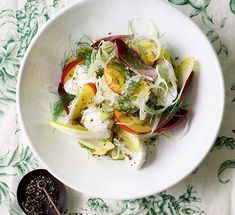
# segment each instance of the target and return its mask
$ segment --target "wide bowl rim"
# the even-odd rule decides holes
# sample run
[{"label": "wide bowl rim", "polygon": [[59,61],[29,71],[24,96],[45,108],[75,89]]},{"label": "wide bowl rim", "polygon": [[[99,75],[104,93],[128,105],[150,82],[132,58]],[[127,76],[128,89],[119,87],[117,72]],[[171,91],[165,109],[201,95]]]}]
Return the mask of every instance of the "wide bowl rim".
[{"label": "wide bowl rim", "polygon": [[68,186],[76,190],[85,194],[102,198],[121,200],[133,199],[142,198],[148,196],[153,195],[171,187],[175,185],[187,177],[205,158],[213,146],[213,144],[220,130],[223,118],[225,106],[225,86],[223,74],[221,66],[217,55],[212,45],[208,39],[199,27],[188,17],[181,11],[171,5],[167,2],[161,0],[161,2],[169,7],[173,8],[175,12],[179,14],[189,21],[191,25],[195,28],[209,46],[212,52],[213,56],[215,60],[216,68],[218,68],[218,76],[221,87],[221,97],[220,99],[222,104],[220,114],[217,118],[218,123],[217,127],[214,131],[213,135],[211,135],[211,143],[207,145],[208,148],[204,150],[203,154],[201,154],[201,159],[199,159],[197,163],[195,163],[191,170],[180,176],[176,182],[170,183],[163,189],[159,190],[136,193],[127,194],[126,196],[116,196],[98,193],[93,193],[89,190],[79,187],[79,190],[67,181],[63,180],[63,176],[56,174],[54,170],[47,165],[40,156],[32,143],[33,142],[30,138],[23,119],[22,105],[20,97],[21,97],[21,83],[23,78],[25,67],[26,62],[35,44],[42,34],[61,16],[67,13],[74,7],[78,7],[84,4],[88,4],[98,0],[79,0],[75,2],[64,8],[42,26],[32,40],[22,60],[17,81],[16,100],[16,104],[19,122],[20,125],[25,135],[27,141],[32,151],[42,165],[48,169],[50,173],[61,181]]}]

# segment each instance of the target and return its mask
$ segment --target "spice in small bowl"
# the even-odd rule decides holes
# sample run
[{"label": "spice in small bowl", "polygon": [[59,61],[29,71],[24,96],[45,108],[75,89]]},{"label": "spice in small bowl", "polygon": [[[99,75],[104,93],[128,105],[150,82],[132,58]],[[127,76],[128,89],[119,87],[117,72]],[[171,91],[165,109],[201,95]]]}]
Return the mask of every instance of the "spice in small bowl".
[{"label": "spice in small bowl", "polygon": [[[17,198],[20,206],[24,212],[28,215],[58,215],[64,208],[66,204],[67,197],[66,192],[64,185],[48,172],[47,170],[40,169],[30,172],[23,177],[18,186],[17,193]],[[43,182],[43,187],[39,186]]]}]

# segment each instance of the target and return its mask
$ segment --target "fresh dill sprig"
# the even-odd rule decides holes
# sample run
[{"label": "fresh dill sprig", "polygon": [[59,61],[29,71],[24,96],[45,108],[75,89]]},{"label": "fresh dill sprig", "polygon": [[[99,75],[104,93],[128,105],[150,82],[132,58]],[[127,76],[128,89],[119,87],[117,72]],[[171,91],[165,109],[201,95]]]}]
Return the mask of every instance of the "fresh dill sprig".
[{"label": "fresh dill sprig", "polygon": [[125,112],[129,111],[134,107],[132,107],[130,99],[124,96],[119,96],[117,100],[117,102],[114,106],[115,109],[121,111]]},{"label": "fresh dill sprig", "polygon": [[57,101],[53,104],[52,113],[52,118],[53,120],[57,120],[60,117],[64,110],[64,107],[68,106],[70,103],[75,97],[74,95],[67,95],[63,97],[62,97]]},{"label": "fresh dill sprig", "polygon": [[85,42],[91,44],[95,43],[94,42],[88,35],[84,34],[83,33],[82,39],[81,37],[80,42]]},{"label": "fresh dill sprig", "polygon": [[81,148],[83,148],[87,150],[92,153],[95,151],[95,150],[88,147],[80,142],[79,141]]},{"label": "fresh dill sprig", "polygon": [[93,49],[91,46],[91,45],[93,42],[88,36],[83,34],[83,37],[77,42],[73,42],[71,38],[71,34],[69,37],[69,47],[70,45],[69,51],[65,53],[65,55],[64,59],[61,63],[61,66],[62,70],[63,70],[67,63],[69,59],[73,58],[74,59],[83,59],[85,64],[85,65],[89,66],[91,63],[91,54]]},{"label": "fresh dill sprig", "polygon": [[146,104],[147,106],[148,107],[153,110],[158,110],[162,108],[164,107],[156,104],[158,104],[158,98],[157,97],[152,94],[154,93],[151,93],[149,99]]},{"label": "fresh dill sprig", "polygon": [[142,76],[140,75],[135,75],[126,80],[125,84],[123,85],[122,92],[123,95],[126,96],[130,95],[136,87],[138,87],[142,79]]},{"label": "fresh dill sprig", "polygon": [[167,116],[174,115],[180,110],[188,106],[182,101],[179,101],[174,104],[168,107],[163,113],[163,115],[167,117]]},{"label": "fresh dill sprig", "polygon": [[52,116],[52,120],[57,120],[61,115],[64,109],[64,106],[62,101],[60,100],[56,101],[53,105]]},{"label": "fresh dill sprig", "polygon": [[120,111],[127,111],[131,109],[131,103],[129,99],[124,96],[119,96],[117,102],[116,106],[115,104],[115,109],[119,110]]},{"label": "fresh dill sprig", "polygon": [[87,65],[88,67],[91,63],[91,57],[93,48],[90,45],[90,44],[83,42],[79,42],[81,43],[77,43],[76,56],[77,59],[84,59],[86,67]]},{"label": "fresh dill sprig", "polygon": [[121,70],[126,78],[127,79],[128,79],[135,75],[135,73],[131,71],[121,62],[116,58],[113,60],[112,59],[112,63],[115,68],[115,66],[118,67],[120,70],[120,72]]}]

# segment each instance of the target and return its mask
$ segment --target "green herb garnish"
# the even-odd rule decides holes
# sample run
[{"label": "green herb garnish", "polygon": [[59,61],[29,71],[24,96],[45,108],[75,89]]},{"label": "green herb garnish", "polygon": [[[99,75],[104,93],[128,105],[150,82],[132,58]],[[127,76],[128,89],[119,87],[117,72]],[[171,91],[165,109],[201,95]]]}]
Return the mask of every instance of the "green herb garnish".
[{"label": "green herb garnish", "polygon": [[55,120],[56,120],[60,117],[63,112],[65,107],[69,105],[71,101],[75,98],[75,95],[65,95],[67,96],[62,97],[57,101],[53,104],[52,115],[52,119]]},{"label": "green herb garnish", "polygon": [[114,109],[125,112],[128,112],[133,109],[133,107],[129,98],[124,96],[119,96],[117,100],[117,102],[114,106]]},{"label": "green herb garnish", "polygon": [[84,59],[86,67],[87,65],[88,67],[91,63],[91,57],[93,48],[91,47],[89,43],[82,42],[78,42],[80,43],[77,43],[76,53],[76,57],[79,59]]},{"label": "green herb garnish", "polygon": [[163,116],[167,117],[171,115],[175,115],[178,111],[185,108],[186,107],[188,106],[184,103],[185,102],[180,101],[178,102],[177,102],[174,104],[168,107],[162,114]]},{"label": "green herb garnish", "polygon": [[122,93],[124,96],[128,96],[128,95],[132,94],[133,90],[137,87],[138,87],[142,79],[142,76],[140,75],[135,75],[126,80],[125,84],[123,86]]},{"label": "green herb garnish", "polygon": [[81,148],[83,148],[91,152],[92,154],[95,150],[88,147],[80,142],[79,141]]},{"label": "green herb garnish", "polygon": [[126,78],[128,79],[135,75],[135,73],[131,71],[121,62],[116,58],[112,61],[112,65],[117,67],[121,70],[119,71],[122,71]]}]

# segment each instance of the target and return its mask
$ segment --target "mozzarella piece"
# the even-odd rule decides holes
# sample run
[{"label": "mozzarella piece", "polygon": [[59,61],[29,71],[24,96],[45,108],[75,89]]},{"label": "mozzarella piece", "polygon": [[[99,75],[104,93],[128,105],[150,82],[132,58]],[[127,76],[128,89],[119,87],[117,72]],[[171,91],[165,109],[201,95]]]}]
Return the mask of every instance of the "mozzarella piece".
[{"label": "mozzarella piece", "polygon": [[83,123],[84,127],[91,131],[102,131],[107,130],[107,132],[112,124],[112,121],[108,120],[110,119],[101,120],[101,110],[95,107],[89,107],[91,108],[87,108],[83,113],[81,121]]},{"label": "mozzarella piece", "polygon": [[77,94],[80,88],[81,89],[84,84],[89,83],[94,83],[97,81],[96,76],[96,75],[92,73],[88,73],[87,68],[87,66],[83,65],[77,65],[74,72],[73,76],[68,80],[66,82],[64,85],[64,88],[65,90],[68,94],[77,95]]}]

